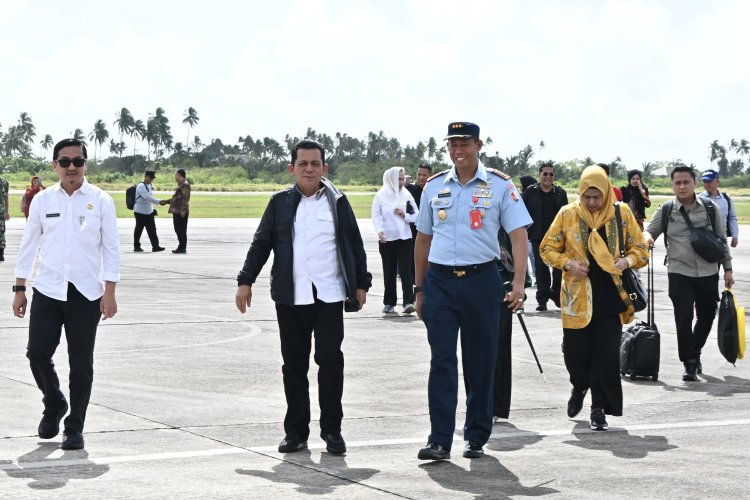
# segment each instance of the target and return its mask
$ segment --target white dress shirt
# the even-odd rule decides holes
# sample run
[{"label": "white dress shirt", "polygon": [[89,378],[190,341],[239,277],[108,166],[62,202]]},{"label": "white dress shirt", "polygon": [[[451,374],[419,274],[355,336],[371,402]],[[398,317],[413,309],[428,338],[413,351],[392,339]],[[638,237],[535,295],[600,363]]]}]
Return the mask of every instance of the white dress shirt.
[{"label": "white dress shirt", "polygon": [[137,213],[149,215],[155,210],[152,204],[159,204],[159,200],[152,195],[152,187],[144,182],[140,182],[136,188],[136,198],[133,211]]},{"label": "white dress shirt", "polygon": [[315,303],[312,288],[314,284],[317,291],[317,298],[323,302],[332,303],[346,300],[346,287],[338,261],[335,229],[332,210],[323,188],[311,197],[302,196],[296,212],[294,223],[293,256],[294,305],[305,305]]},{"label": "white dress shirt", "polygon": [[68,282],[72,283],[88,300],[97,300],[104,294],[104,281],[118,282],[120,256],[115,207],[112,198],[99,188],[90,184],[84,179],[82,186],[70,196],[64,191],[58,183],[40,192],[34,197],[17,257],[16,277],[28,280],[32,275],[36,255],[39,248],[40,264],[33,286],[42,294],[61,301],[67,301]]},{"label": "white dress shirt", "polygon": [[[371,218],[376,233],[384,232],[386,241],[405,240],[412,238],[412,233],[409,224],[416,222],[419,212],[417,205],[410,193],[404,188],[402,188],[407,202],[402,202],[390,199],[384,195],[379,191],[374,198],[371,210]],[[394,213],[395,208],[399,208],[406,214],[404,219]],[[414,210],[413,214],[407,214],[406,203],[410,204]]]}]

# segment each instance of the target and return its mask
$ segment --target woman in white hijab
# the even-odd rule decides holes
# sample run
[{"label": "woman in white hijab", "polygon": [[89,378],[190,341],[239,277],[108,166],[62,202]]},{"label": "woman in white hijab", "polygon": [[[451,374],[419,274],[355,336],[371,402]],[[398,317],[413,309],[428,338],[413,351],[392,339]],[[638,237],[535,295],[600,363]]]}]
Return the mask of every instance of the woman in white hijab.
[{"label": "woman in white hijab", "polygon": [[418,208],[411,194],[404,187],[405,170],[401,167],[392,167],[383,173],[383,186],[375,195],[372,206],[372,222],[379,239],[379,252],[382,260],[384,280],[384,304],[383,313],[394,314],[397,301],[397,272],[400,273],[403,297],[403,313],[410,314],[415,311],[414,305],[415,297],[413,289],[414,279],[413,273],[412,236],[409,224],[417,220]]}]

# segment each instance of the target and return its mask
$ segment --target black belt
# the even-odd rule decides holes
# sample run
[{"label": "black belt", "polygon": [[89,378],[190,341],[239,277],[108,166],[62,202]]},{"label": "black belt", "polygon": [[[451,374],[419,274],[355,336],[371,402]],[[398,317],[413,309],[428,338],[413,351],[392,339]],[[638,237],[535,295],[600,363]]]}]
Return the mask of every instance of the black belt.
[{"label": "black belt", "polygon": [[496,261],[494,260],[480,264],[465,266],[449,266],[429,262],[429,266],[444,274],[447,274],[459,278],[468,277],[481,271],[490,266],[496,266]]}]

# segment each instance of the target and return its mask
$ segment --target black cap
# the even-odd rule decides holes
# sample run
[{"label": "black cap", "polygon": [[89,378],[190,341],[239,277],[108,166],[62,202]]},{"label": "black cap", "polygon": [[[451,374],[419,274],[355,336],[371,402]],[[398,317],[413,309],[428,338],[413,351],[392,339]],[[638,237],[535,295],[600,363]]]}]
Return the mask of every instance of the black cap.
[{"label": "black cap", "polygon": [[152,178],[153,179],[157,178],[156,177],[155,172],[152,170],[148,170],[146,171],[145,171],[144,175]]},{"label": "black cap", "polygon": [[448,134],[445,138],[445,140],[452,138],[463,138],[474,137],[479,138],[480,129],[478,125],[470,122],[451,122],[448,127]]}]

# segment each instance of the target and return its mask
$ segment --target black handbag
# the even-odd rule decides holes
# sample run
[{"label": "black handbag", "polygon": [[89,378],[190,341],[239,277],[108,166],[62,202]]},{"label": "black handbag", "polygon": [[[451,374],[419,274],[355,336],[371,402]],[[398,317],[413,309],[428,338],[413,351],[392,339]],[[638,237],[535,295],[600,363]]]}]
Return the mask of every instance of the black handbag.
[{"label": "black handbag", "polygon": [[[639,277],[633,269],[627,268],[621,273],[622,285],[629,297],[633,305],[635,311],[639,312],[645,309],[648,305],[648,297],[642,282]],[[623,230],[619,204],[615,204],[615,211],[616,219],[618,230],[618,235],[620,251],[620,256],[625,258]]]},{"label": "black handbag", "polygon": [[[683,205],[679,210],[690,229],[690,244],[694,251],[701,257],[708,262],[717,263],[722,261],[724,257],[726,242],[723,238],[707,227],[695,227],[689,217]],[[713,220],[710,221],[713,229]]]}]

